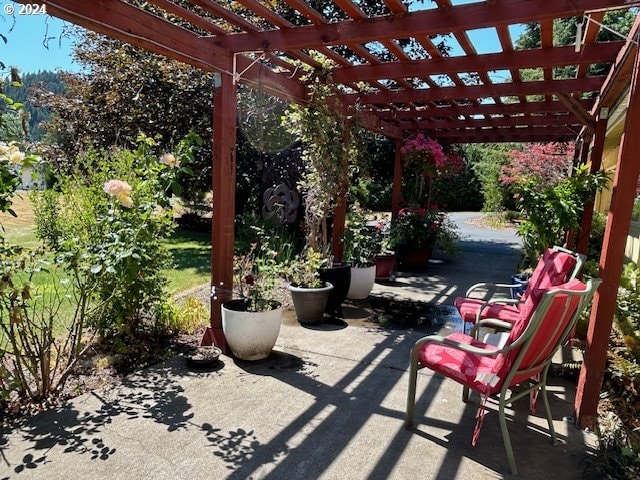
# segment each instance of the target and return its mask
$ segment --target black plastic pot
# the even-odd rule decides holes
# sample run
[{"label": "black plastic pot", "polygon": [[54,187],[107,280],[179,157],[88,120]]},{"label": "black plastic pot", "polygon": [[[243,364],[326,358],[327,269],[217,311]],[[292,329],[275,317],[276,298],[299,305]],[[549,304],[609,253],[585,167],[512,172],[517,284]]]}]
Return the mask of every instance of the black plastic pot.
[{"label": "black plastic pot", "polygon": [[320,276],[323,281],[333,284],[333,289],[330,293],[325,312],[333,316],[342,318],[342,304],[346,299],[350,285],[351,273],[351,266],[347,263],[334,263],[332,267],[322,267],[320,270]]}]

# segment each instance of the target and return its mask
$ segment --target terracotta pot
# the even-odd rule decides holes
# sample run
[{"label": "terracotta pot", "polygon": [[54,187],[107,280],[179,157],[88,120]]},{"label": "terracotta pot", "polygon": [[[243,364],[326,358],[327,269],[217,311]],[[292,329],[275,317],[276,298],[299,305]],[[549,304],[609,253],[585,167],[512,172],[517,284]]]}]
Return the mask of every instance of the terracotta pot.
[{"label": "terracotta pot", "polygon": [[432,251],[432,247],[405,247],[398,251],[398,259],[400,268],[404,270],[418,270],[424,268],[431,256]]},{"label": "terracotta pot", "polygon": [[270,311],[250,312],[246,310],[246,302],[242,300],[232,300],[222,304],[221,309],[223,330],[228,346],[235,357],[244,360],[258,360],[266,358],[271,352],[279,334],[281,323],[282,305]]},{"label": "terracotta pot", "polygon": [[389,278],[392,274],[395,268],[396,258],[395,252],[391,252],[387,253],[378,255],[375,259],[376,269],[375,274],[375,278],[379,280],[385,280]]}]

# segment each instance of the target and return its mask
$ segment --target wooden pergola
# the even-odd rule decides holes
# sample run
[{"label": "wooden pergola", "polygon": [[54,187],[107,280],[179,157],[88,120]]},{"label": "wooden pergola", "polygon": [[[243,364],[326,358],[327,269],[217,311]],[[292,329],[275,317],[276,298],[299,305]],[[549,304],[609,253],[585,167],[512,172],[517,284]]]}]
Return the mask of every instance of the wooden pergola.
[{"label": "wooden pergola", "polygon": [[[236,97],[238,84],[250,85],[287,101],[305,103],[306,91],[300,80],[300,63],[317,69],[319,56],[332,61],[331,78],[341,92],[339,100],[346,114],[357,103],[366,127],[396,141],[393,209],[398,209],[401,177],[400,143],[419,130],[444,143],[577,141],[578,160],[591,160],[593,168],[600,168],[608,110],[628,87],[630,99],[615,179],[601,262],[603,283],[595,298],[576,402],[577,423],[583,427],[593,425],[604,371],[608,343],[640,162],[636,157],[640,147],[640,99],[637,20],[627,41],[597,42],[605,11],[639,4],[629,0],[488,0],[458,5],[455,0],[437,0],[411,12],[402,0],[380,0],[376,12],[367,12],[356,0],[311,1],[221,0],[43,0],[49,14],[106,35],[215,73],[213,121],[213,154],[212,301],[212,341],[225,348],[218,305],[227,299],[222,290],[231,290],[234,232]],[[553,45],[554,19],[584,16],[585,20],[574,45]],[[515,49],[509,26],[538,23],[541,41],[538,48],[526,50]],[[482,46],[471,41],[475,30],[484,29],[498,39],[500,52],[477,53]],[[436,45],[443,35],[460,46],[459,54],[446,57]],[[591,65],[612,64],[608,76],[589,75]],[[575,68],[575,78],[555,78],[554,69],[569,66]],[[537,81],[523,81],[522,69],[536,69],[543,77]],[[591,213],[588,208],[582,228],[589,230]],[[585,236],[578,239],[579,248],[586,248]],[[336,208],[344,213],[346,206],[342,200]]]}]

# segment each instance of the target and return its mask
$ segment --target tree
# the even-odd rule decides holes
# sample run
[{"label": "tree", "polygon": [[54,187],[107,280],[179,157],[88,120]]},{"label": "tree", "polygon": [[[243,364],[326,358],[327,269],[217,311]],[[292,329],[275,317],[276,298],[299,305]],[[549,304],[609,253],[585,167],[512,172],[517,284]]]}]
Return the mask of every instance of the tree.
[{"label": "tree", "polygon": [[23,104],[27,120],[28,138],[34,141],[38,141],[42,138],[44,131],[41,124],[51,118],[48,109],[35,107],[32,102],[33,89],[37,88],[42,89],[55,95],[63,94],[64,90],[64,83],[61,76],[55,72],[46,70],[33,73],[26,73],[21,76],[22,80],[22,86],[18,88],[5,81],[4,92],[15,100]]},{"label": "tree", "polygon": [[[142,132],[156,140],[158,155],[168,150],[191,131],[204,138],[211,138],[212,79],[210,74],[172,60],[91,32],[83,31],[74,53],[75,59],[85,68],[81,74],[61,74],[67,88],[61,96],[40,88],[35,94],[34,104],[51,110],[52,119],[45,123],[48,143],[53,147],[48,156],[61,168],[68,171],[72,169],[75,157],[89,148],[107,148],[115,145],[125,148],[135,148],[137,135]],[[196,155],[195,171],[197,176],[188,180],[190,189],[185,189],[186,195],[210,190],[210,171],[211,155],[210,142],[206,142]]]},{"label": "tree", "polygon": [[[629,34],[637,13],[637,9],[620,9],[607,12],[604,16],[602,22],[607,28],[601,28],[596,41],[601,42],[620,40]],[[553,26],[553,44],[558,46],[575,44],[576,40],[577,24],[586,24],[586,18],[581,17],[574,17],[555,19]],[[540,23],[532,23],[526,25],[523,33],[518,37],[514,43],[516,49],[532,49],[541,47],[540,30]],[[573,78],[576,74],[575,66],[554,67],[554,78]],[[542,80],[542,69],[528,69],[520,73],[524,81]],[[610,64],[598,64],[590,66],[589,75],[605,75],[609,69]],[[610,31],[614,30],[617,34]]]},{"label": "tree", "polygon": [[502,174],[499,180],[506,185],[511,185],[526,177],[533,178],[540,187],[552,186],[567,177],[571,169],[574,152],[574,145],[562,143],[550,143],[546,144],[530,144],[523,150],[513,150],[509,153],[510,163],[502,167]]}]

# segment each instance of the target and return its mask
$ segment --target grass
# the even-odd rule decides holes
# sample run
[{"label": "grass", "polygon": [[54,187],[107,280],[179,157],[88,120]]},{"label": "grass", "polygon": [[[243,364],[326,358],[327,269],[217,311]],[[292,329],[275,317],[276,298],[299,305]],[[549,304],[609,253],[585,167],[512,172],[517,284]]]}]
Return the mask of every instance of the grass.
[{"label": "grass", "polygon": [[[211,269],[210,264],[210,233],[198,232],[176,229],[174,235],[165,242],[167,247],[173,256],[175,267],[164,271],[169,279],[169,293],[175,295],[195,287],[209,282]],[[13,210],[17,213],[17,218],[7,213],[0,213],[0,223],[4,230],[3,234],[10,243],[27,247],[37,247],[38,241],[35,231],[33,207],[26,192],[14,197]],[[34,283],[39,284],[37,277]]]},{"label": "grass", "polygon": [[169,280],[169,290],[171,294],[176,294],[190,289],[199,285],[209,283],[211,276],[211,238],[209,233],[177,229],[172,237],[166,240],[166,244],[173,257],[175,267],[165,271]]}]

